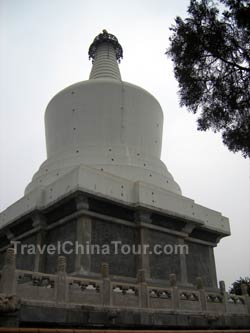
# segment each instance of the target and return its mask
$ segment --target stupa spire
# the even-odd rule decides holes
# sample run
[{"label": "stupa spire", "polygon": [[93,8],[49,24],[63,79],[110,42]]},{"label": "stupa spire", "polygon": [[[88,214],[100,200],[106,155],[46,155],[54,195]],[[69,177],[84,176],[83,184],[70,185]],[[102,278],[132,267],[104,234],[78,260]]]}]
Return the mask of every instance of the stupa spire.
[{"label": "stupa spire", "polygon": [[89,58],[93,60],[93,64],[89,79],[109,78],[119,80],[121,80],[121,76],[119,68],[118,63],[123,56],[123,50],[116,37],[105,30],[98,35],[90,46],[89,51]]}]

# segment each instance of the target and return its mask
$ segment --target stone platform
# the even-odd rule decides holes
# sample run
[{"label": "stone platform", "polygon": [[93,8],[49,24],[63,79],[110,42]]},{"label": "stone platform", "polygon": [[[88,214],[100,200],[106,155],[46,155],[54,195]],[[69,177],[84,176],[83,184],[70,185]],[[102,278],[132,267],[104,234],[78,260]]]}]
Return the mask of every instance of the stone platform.
[{"label": "stone platform", "polygon": [[[110,254],[85,254],[76,253],[66,254],[68,264],[66,273],[82,275],[99,273],[101,264],[105,262],[109,264],[111,274],[128,278],[136,278],[138,269],[144,269],[147,278],[162,281],[167,280],[169,274],[175,274],[178,283],[189,287],[196,283],[196,278],[200,277],[206,287],[217,288],[217,283],[213,249],[221,238],[230,235],[228,220],[219,213],[199,205],[192,200],[182,196],[143,182],[134,182],[91,168],[81,166],[74,169],[54,182],[45,187],[41,187],[25,196],[0,214],[0,250],[2,255],[0,261],[3,266],[3,256],[5,251],[10,245],[11,241],[19,241],[24,244],[35,244],[41,247],[66,242],[82,244],[95,244],[101,246],[117,241],[128,246],[148,245],[152,253],[134,255],[130,253],[126,255],[119,253],[114,254],[114,245]],[[27,270],[54,274],[57,268],[56,262],[57,256],[47,253],[41,254],[17,255],[17,268]],[[158,255],[152,250],[155,245],[162,248],[166,245],[174,250],[188,249],[188,254],[179,252],[175,254],[165,255]]]},{"label": "stone platform", "polygon": [[[246,328],[250,326],[249,305],[249,298],[246,293],[242,296],[227,295],[223,281],[218,289],[214,261],[213,250],[220,238],[230,234],[227,219],[220,214],[196,204],[193,200],[163,190],[146,183],[128,181],[93,168],[81,167],[73,170],[54,183],[28,194],[1,214],[1,241],[2,265],[0,285],[0,321],[2,326],[53,326],[57,327],[154,328]],[[70,253],[63,256],[59,254],[39,253],[24,255],[10,247],[10,241],[20,241],[21,244],[47,246],[51,244],[56,246],[59,242],[86,243],[100,245],[109,244],[114,240],[128,245],[139,244],[178,246],[188,244],[188,253],[180,253],[168,255],[146,254],[114,254]]]}]

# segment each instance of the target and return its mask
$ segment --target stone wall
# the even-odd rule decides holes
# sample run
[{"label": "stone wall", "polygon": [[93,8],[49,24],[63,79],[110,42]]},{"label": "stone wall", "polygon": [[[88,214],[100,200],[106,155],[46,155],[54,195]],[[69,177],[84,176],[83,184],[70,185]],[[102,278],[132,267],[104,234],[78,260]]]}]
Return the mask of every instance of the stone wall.
[{"label": "stone wall", "polygon": [[188,278],[188,282],[194,284],[197,276],[200,276],[203,280],[205,286],[210,287],[216,287],[217,282],[216,277],[215,265],[213,255],[213,249],[209,246],[207,246],[200,244],[190,242],[186,242],[189,248],[189,253],[186,257],[187,271]]},{"label": "stone wall", "polygon": [[[168,245],[189,245],[189,253],[185,255],[179,254],[125,254],[119,253],[114,255],[114,247],[110,247],[111,251],[109,254],[99,253],[77,253],[65,254],[67,258],[67,272],[79,276],[94,275],[99,272],[103,261],[109,264],[111,274],[126,278],[135,278],[137,273],[138,269],[144,269],[148,278],[157,281],[167,280],[169,274],[175,273],[178,283],[187,286],[195,285],[197,276],[202,277],[204,286],[213,288],[217,288],[215,265],[213,253],[213,247],[219,239],[220,234],[200,228],[196,221],[191,221],[140,207],[133,207],[124,205],[95,197],[90,197],[78,192],[68,198],[60,201],[45,211],[33,211],[1,230],[0,243],[0,265],[4,265],[1,254],[5,252],[12,240],[17,240],[25,244],[35,244],[41,247],[51,244],[55,245],[59,242],[77,242],[83,245],[87,243],[100,246],[116,241],[132,246],[148,244],[152,248],[157,244],[161,246]],[[43,254],[20,255],[17,251],[17,269],[54,274],[56,270],[56,255],[50,254]]]},{"label": "stone wall", "polygon": [[[92,219],[92,227],[91,238],[92,244],[97,244],[101,246],[105,244],[111,244],[112,241],[122,242],[123,244],[127,244],[132,247],[133,244],[138,244],[138,230],[122,224],[111,223],[97,219]],[[100,272],[101,263],[104,262],[108,263],[110,268],[110,272],[112,275],[116,275],[132,277],[136,277],[137,267],[137,256],[131,253],[129,254],[115,253],[115,246],[110,246],[111,254],[97,254],[91,256],[91,272]]]}]

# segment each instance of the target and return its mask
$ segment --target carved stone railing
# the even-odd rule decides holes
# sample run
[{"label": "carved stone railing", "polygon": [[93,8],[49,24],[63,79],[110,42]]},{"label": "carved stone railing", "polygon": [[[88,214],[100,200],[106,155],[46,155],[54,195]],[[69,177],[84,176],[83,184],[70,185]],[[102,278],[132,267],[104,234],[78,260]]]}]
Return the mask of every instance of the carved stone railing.
[{"label": "carved stone railing", "polygon": [[136,278],[130,283],[122,281],[122,279],[114,278],[109,275],[109,267],[107,263],[102,263],[100,275],[97,277],[75,277],[66,273],[66,261],[65,257],[58,257],[57,274],[50,274],[21,270],[17,270],[15,266],[15,256],[12,249],[8,249],[6,263],[0,275],[0,312],[12,311],[16,311],[21,302],[26,303],[49,303],[65,305],[97,306],[100,307],[107,306],[117,308],[140,308],[157,309],[169,311],[201,312],[211,314],[215,316],[219,313],[236,314],[250,314],[250,298],[246,293],[240,296],[228,294],[225,290],[224,282],[220,282],[220,289],[211,291],[207,290],[203,287],[201,279],[197,277],[197,284],[195,288],[179,286],[178,287],[175,274],[170,274],[169,279],[164,285],[157,284],[152,281],[147,281],[145,277],[146,275],[144,270],[139,270]]}]

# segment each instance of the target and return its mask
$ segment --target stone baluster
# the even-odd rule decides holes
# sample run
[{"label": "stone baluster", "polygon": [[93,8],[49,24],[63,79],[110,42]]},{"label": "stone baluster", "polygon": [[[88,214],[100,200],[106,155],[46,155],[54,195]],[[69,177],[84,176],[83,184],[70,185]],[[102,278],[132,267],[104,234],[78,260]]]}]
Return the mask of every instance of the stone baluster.
[{"label": "stone baluster", "polygon": [[6,252],[5,260],[5,264],[2,270],[2,273],[0,283],[0,293],[3,293],[8,295],[11,294],[15,294],[16,292],[16,284],[17,286],[16,277],[16,257],[14,248],[8,248]]},{"label": "stone baluster", "polygon": [[203,281],[201,277],[197,277],[196,280],[196,286],[199,291],[200,296],[200,300],[201,306],[202,311],[206,311],[207,309],[207,303],[206,294],[204,288]]},{"label": "stone baluster", "polygon": [[180,304],[179,301],[179,289],[177,285],[177,279],[176,274],[172,274],[174,273],[170,274],[169,275],[169,279],[170,285],[172,288],[172,305],[173,309],[179,309]]},{"label": "stone baluster", "polygon": [[145,269],[139,269],[137,272],[137,279],[139,286],[139,305],[141,308],[145,308],[149,307],[149,300],[147,284],[146,277],[146,273]]},{"label": "stone baluster", "polygon": [[245,300],[248,313],[250,316],[250,297],[248,293],[248,288],[247,284],[243,283],[242,282],[241,287],[242,295],[244,296],[244,300]]},{"label": "stone baluster", "polygon": [[242,295],[248,295],[248,288],[247,284],[243,283],[242,282],[241,287]]},{"label": "stone baluster", "polygon": [[66,269],[67,266],[66,261],[66,257],[62,256],[58,256],[57,271],[56,290],[56,299],[57,303],[63,303],[67,302],[68,298],[68,285]]},{"label": "stone baluster", "polygon": [[109,275],[109,264],[107,263],[102,263],[101,266],[101,272],[103,287],[102,289],[103,305],[111,305],[111,283]]},{"label": "stone baluster", "polygon": [[229,311],[228,310],[228,300],[227,302],[228,296],[226,291],[225,282],[223,281],[219,281],[219,284],[220,292],[222,296],[224,307],[225,312]]}]

